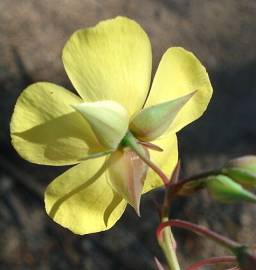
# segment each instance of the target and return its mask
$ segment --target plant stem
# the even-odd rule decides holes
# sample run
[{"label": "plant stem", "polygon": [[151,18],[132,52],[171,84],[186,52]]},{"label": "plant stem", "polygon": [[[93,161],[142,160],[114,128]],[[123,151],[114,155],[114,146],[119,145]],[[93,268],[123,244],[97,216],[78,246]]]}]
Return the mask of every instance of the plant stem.
[{"label": "plant stem", "polygon": [[[158,238],[158,242],[165,256],[169,269],[170,270],[180,270],[180,268],[176,254],[175,247],[175,241],[170,228],[165,228],[162,233],[163,233],[162,237],[160,238]],[[165,222],[166,220],[167,219],[162,219],[162,222]]]},{"label": "plant stem", "polygon": [[[170,270],[180,270],[180,268],[177,257],[176,252],[176,243],[174,238],[170,227],[167,227],[163,229],[162,235],[161,237],[157,237],[159,245],[161,247],[166,259],[168,266]],[[161,219],[161,224],[165,223],[169,221],[169,212],[171,204],[171,198],[169,194],[169,187],[165,188],[165,194],[162,208]]]},{"label": "plant stem", "polygon": [[199,181],[210,176],[211,175],[217,175],[221,173],[221,171],[219,170],[213,170],[209,171],[192,176],[188,178],[182,180],[176,183],[171,183],[171,190],[173,194],[179,194],[180,190],[182,190],[183,186],[190,182],[195,181]]},{"label": "plant stem", "polygon": [[236,264],[237,262],[236,257],[232,256],[225,256],[221,257],[214,257],[201,260],[196,263],[195,263],[187,268],[185,269],[188,270],[197,270],[204,266],[210,265],[223,264]]},{"label": "plant stem", "polygon": [[[165,256],[169,269],[170,270],[180,270],[180,268],[176,254],[175,247],[175,241],[170,228],[165,228],[163,232],[163,237],[157,240]],[[150,161],[141,156],[137,153],[145,163],[147,163],[159,176],[163,181],[165,185],[165,195],[163,204],[162,208],[161,219],[161,223],[166,222],[169,220],[168,216],[171,203],[171,200],[169,194],[169,185],[170,181],[168,177],[156,166]]]},{"label": "plant stem", "polygon": [[166,188],[167,187],[168,187],[170,183],[170,180],[169,179],[162,171],[158,166],[151,162],[152,161],[148,159],[143,155],[142,155],[138,152],[136,152],[139,157],[153,170],[154,170],[157,175],[158,173],[158,175],[162,180]]},{"label": "plant stem", "polygon": [[129,132],[128,132],[123,140],[122,144],[129,146],[140,158],[142,160],[153,170],[154,170],[156,174],[160,177],[166,187],[168,187],[170,183],[170,180],[157,165],[152,162],[145,154],[142,147],[138,142],[136,138]]},{"label": "plant stem", "polygon": [[[161,216],[161,222],[166,222],[169,220],[168,216],[169,212],[170,204],[169,192],[170,180],[163,171],[146,156],[141,145],[140,145],[135,137],[129,132],[128,132],[122,142],[122,144],[128,146],[159,176],[163,182],[165,187],[165,194],[163,206]],[[158,239],[159,244],[166,258],[167,263],[170,270],[180,270],[180,268],[176,254],[175,249],[175,241],[170,228],[169,227],[164,229],[163,233],[163,237]]]},{"label": "plant stem", "polygon": [[202,226],[191,223],[186,221],[178,220],[170,220],[160,224],[158,228],[156,233],[158,238],[161,238],[162,233],[163,234],[166,227],[172,226],[189,230],[201,235],[202,235],[212,240],[226,248],[233,252],[242,247],[242,245],[241,244],[234,241],[215,232],[214,232],[207,228]]},{"label": "plant stem", "polygon": [[156,268],[156,270],[165,270],[164,266],[163,266],[157,258],[158,257],[154,257],[155,264]]}]

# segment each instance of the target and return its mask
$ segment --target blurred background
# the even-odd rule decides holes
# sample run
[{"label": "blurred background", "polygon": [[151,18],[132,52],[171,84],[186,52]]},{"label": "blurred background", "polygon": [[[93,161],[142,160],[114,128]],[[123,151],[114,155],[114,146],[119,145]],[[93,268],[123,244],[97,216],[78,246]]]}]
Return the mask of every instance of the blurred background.
[{"label": "blurred background", "polygon": [[[37,81],[49,81],[73,89],[64,71],[61,59],[61,51],[67,39],[76,29],[94,25],[100,20],[121,15],[125,15],[138,21],[148,33],[152,42],[155,70],[162,54],[170,46],[182,46],[195,53],[207,68],[214,88],[214,95],[208,110],[202,118],[179,133],[180,155],[182,162],[183,175],[188,175],[219,166],[229,158],[241,155],[255,153],[256,145],[256,104],[256,1],[252,0],[136,0],[10,0],[0,0],[0,167],[0,269],[34,269],[41,270],[90,269],[118,270],[153,269],[153,255],[162,258],[153,234],[159,220],[151,200],[162,195],[161,190],[145,196],[142,202],[142,219],[138,218],[130,207],[114,228],[106,232],[82,237],[75,235],[52,222],[44,212],[43,192],[48,183],[67,168],[55,168],[30,164],[19,157],[10,144],[9,129],[9,121],[17,97],[26,86]],[[173,208],[172,216],[206,225],[235,239],[250,243],[256,243],[255,224],[256,206],[245,204],[225,206],[213,202],[206,193],[202,192],[198,197],[177,200]],[[183,231],[175,230],[182,267],[198,259],[225,253],[212,243]]]}]

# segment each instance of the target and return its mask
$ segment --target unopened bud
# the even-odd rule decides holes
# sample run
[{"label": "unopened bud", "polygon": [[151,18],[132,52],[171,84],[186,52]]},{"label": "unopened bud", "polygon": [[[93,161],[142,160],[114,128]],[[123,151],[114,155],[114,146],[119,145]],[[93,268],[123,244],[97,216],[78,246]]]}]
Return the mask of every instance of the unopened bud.
[{"label": "unopened bud", "polygon": [[102,145],[108,149],[116,149],[119,144],[125,135],[128,129],[129,118],[128,113],[125,108],[118,103],[111,101],[96,101],[98,102],[87,103],[83,103],[73,106],[75,110],[76,110],[84,117],[91,127],[97,138]]},{"label": "unopened bud", "polygon": [[210,193],[215,200],[225,203],[234,203],[243,201],[248,202],[256,203],[256,196],[252,193],[243,188],[241,185],[233,181],[233,180],[226,176],[222,175],[218,175],[214,176],[211,176],[207,178],[206,185],[207,188]]},{"label": "unopened bud", "polygon": [[239,183],[243,186],[248,188],[252,188],[256,187],[256,156],[250,155],[234,159],[228,162],[226,166],[223,168],[222,172],[226,175],[233,179],[235,181]]},{"label": "unopened bud", "polygon": [[144,109],[136,115],[130,124],[130,131],[139,139],[143,141],[153,141],[165,132],[169,127],[174,120],[178,113],[182,108],[191,98],[196,92],[193,92],[189,94],[181,97],[174,100],[158,104]]}]

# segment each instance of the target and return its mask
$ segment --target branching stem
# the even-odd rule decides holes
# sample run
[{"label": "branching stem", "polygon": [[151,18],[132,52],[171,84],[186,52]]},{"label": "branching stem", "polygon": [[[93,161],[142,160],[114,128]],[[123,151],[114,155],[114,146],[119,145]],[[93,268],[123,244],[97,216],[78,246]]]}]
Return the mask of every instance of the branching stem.
[{"label": "branching stem", "polygon": [[186,229],[192,231],[196,233],[204,236],[212,240],[226,248],[233,252],[239,248],[241,248],[241,244],[238,243],[230,239],[215,232],[214,232],[207,228],[202,226],[185,221],[179,220],[171,220],[164,222],[159,225],[156,232],[157,236],[157,238],[162,238],[163,236],[163,232],[162,232],[165,228],[170,226],[172,227],[176,227]]},{"label": "branching stem", "polygon": [[236,257],[232,256],[224,256],[222,257],[214,257],[201,260],[197,262],[185,269],[188,270],[197,270],[205,266],[220,264],[237,264]]}]

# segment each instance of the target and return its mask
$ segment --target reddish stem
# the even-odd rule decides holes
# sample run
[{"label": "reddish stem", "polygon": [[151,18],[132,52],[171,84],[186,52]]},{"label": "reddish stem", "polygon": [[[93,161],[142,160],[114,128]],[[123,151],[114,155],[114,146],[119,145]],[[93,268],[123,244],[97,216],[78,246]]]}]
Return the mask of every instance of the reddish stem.
[{"label": "reddish stem", "polygon": [[156,270],[167,270],[165,268],[160,262],[157,257],[154,257],[155,264],[156,268]]},{"label": "reddish stem", "polygon": [[179,194],[179,192],[183,187],[186,184],[193,181],[198,181],[202,180],[202,179],[210,176],[211,175],[215,175],[220,173],[220,170],[211,170],[213,171],[204,172],[186,179],[184,179],[176,183],[172,183],[170,186],[171,189],[173,194]]},{"label": "reddish stem", "polygon": [[194,264],[188,267],[186,270],[195,270],[199,269],[204,266],[210,265],[223,264],[233,264],[237,262],[236,259],[236,257],[232,256],[225,256],[221,257],[214,257],[201,260]]},{"label": "reddish stem", "polygon": [[168,178],[158,166],[152,162],[150,161],[152,160],[148,159],[145,157],[139,152],[135,151],[138,156],[155,172],[162,180],[166,188],[170,185],[170,179],[168,179]]},{"label": "reddish stem", "polygon": [[177,184],[179,180],[181,167],[181,163],[179,159],[174,170],[171,177],[171,183],[173,184]]},{"label": "reddish stem", "polygon": [[169,186],[166,186],[164,199],[162,207],[162,218],[166,218],[168,219],[169,214],[171,205],[174,198],[173,194],[174,195],[175,195],[173,192],[172,185],[178,182],[179,181],[180,171],[180,161],[178,161],[174,170],[172,174],[169,182]]},{"label": "reddish stem", "polygon": [[140,148],[138,148],[138,142],[136,138],[131,134],[133,133],[128,132],[122,142],[124,146],[125,145],[128,146],[145,162],[162,180],[166,188],[170,185],[170,180],[159,167],[155,164],[142,152]]},{"label": "reddish stem", "polygon": [[162,148],[152,143],[148,142],[138,141],[138,143],[150,149],[160,152],[164,151],[163,150]]},{"label": "reddish stem", "polygon": [[162,235],[162,231],[165,227],[169,227],[168,226],[181,228],[189,230],[201,235],[203,235],[212,240],[218,243],[228,249],[232,251],[236,250],[238,248],[242,246],[238,243],[230,239],[210,230],[208,228],[198,225],[186,221],[178,220],[169,220],[169,221],[161,223],[158,227],[156,233],[158,239],[161,239]]}]

